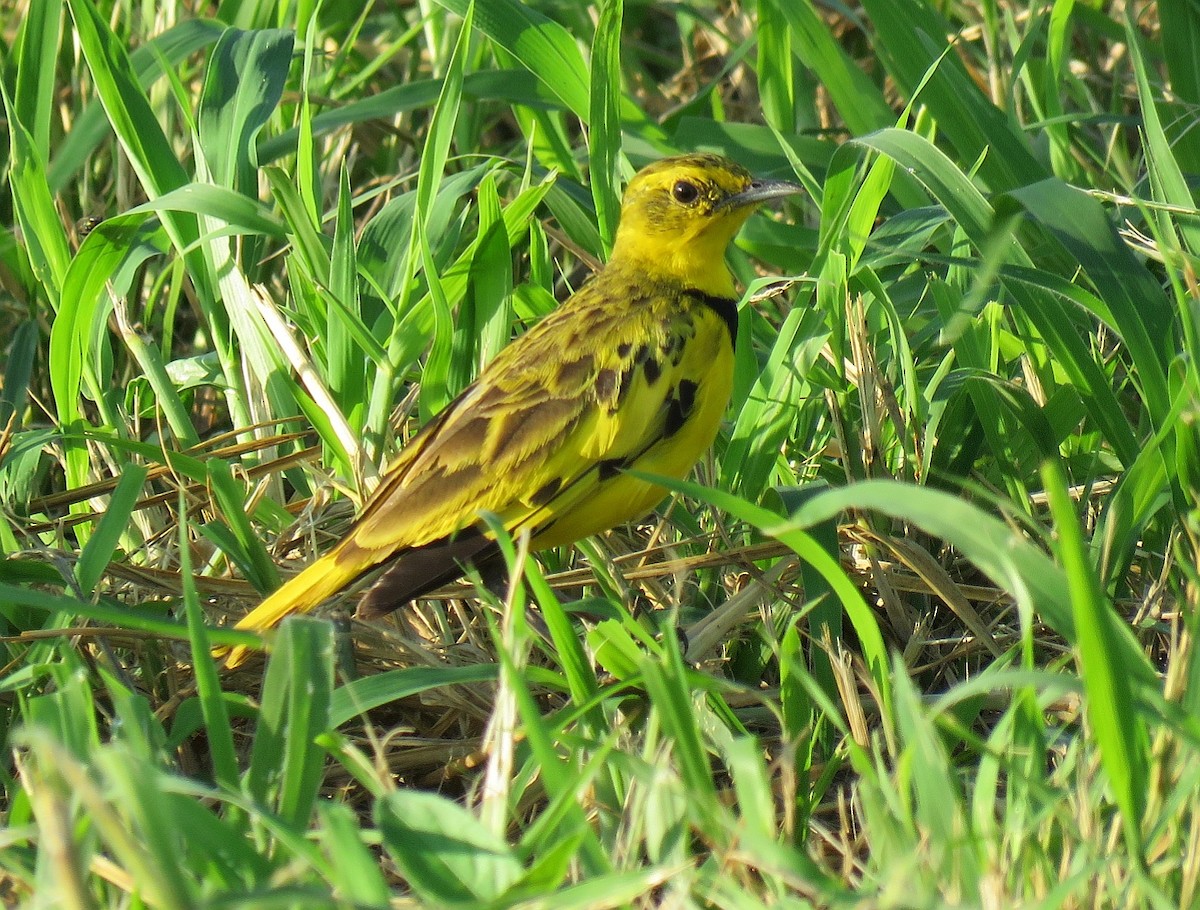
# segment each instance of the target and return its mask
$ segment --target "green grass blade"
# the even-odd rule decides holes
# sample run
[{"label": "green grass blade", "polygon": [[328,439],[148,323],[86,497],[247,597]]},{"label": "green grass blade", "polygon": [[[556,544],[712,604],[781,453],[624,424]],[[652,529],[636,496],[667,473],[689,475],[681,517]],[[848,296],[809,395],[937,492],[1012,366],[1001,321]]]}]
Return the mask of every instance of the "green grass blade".
[{"label": "green grass blade", "polygon": [[818,75],[852,134],[861,135],[895,123],[895,115],[881,92],[871,81],[863,69],[834,38],[828,25],[818,13],[811,0],[769,0],[769,5],[777,10],[787,22],[795,54]]},{"label": "green grass blade", "polygon": [[351,681],[333,691],[330,707],[330,728],[340,727],[354,717],[378,706],[404,699],[441,686],[469,685],[495,682],[499,668],[494,664],[480,664],[470,666],[429,668],[419,667],[390,671]]},{"label": "green grass blade", "polygon": [[454,340],[456,333],[456,323],[430,251],[424,229],[419,221],[414,223],[415,228],[414,243],[417,248],[410,251],[418,255],[428,281],[430,303],[433,314],[433,340],[422,375],[420,407],[422,421],[427,422],[452,400],[459,390],[452,383],[453,365],[462,363],[454,355]]},{"label": "green grass blade", "polygon": [[357,280],[358,266],[353,233],[354,229],[352,201],[348,172],[343,168],[340,173],[338,202],[333,245],[330,256],[329,292],[338,305],[330,305],[327,310],[326,329],[324,336],[326,375],[330,393],[339,405],[350,427],[357,431],[362,429],[363,409],[367,391],[365,363],[355,343],[357,336],[356,327],[362,326]]},{"label": "green grass blade", "polygon": [[510,0],[437,0],[443,5],[465,19],[472,13],[475,25],[480,31],[508,51],[541,80],[566,108],[581,118],[587,119],[590,103],[588,70],[573,36],[561,25],[528,5]]},{"label": "green grass blade", "polygon": [[279,103],[288,74],[293,46],[293,32],[285,30],[265,30],[250,32],[229,29],[221,36],[209,59],[197,122],[200,141],[213,182],[253,198],[257,197],[257,166],[256,139],[266,121]]},{"label": "green grass blade", "polygon": [[[20,29],[12,49],[16,71],[12,91],[15,102],[9,116],[11,120],[24,124],[29,133],[33,146],[47,156],[51,147],[50,127],[54,104],[55,69],[61,37],[63,8],[61,0],[47,0],[30,6],[20,23]],[[47,163],[44,157],[41,163],[44,168]]]},{"label": "green grass blade", "polygon": [[398,790],[388,795],[376,805],[376,822],[383,836],[383,846],[403,873],[408,884],[420,898],[432,906],[490,905],[519,879],[521,864],[506,843],[487,830],[474,815],[441,795],[408,790]]},{"label": "green grass blade", "polygon": [[[819,511],[810,507],[814,504],[828,502],[838,491],[821,494],[800,510],[804,517],[782,522],[777,514],[725,492],[689,482],[631,472],[636,476],[644,476],[669,489],[705,501],[751,525],[788,546],[817,571],[836,594],[856,631],[866,661],[880,696],[885,714],[890,711],[891,693],[889,662],[881,630],[872,612],[832,555],[825,550],[802,529],[825,520],[841,510]],[[851,490],[860,490],[868,484],[858,484]]]},{"label": "green grass blade", "polygon": [[30,269],[41,285],[52,309],[59,309],[61,292],[70,260],[70,253],[65,232],[47,183],[42,157],[7,92],[0,87],[9,120],[10,150],[9,182],[15,215],[21,228]]},{"label": "green grass blade", "polygon": [[131,215],[147,213],[182,212],[206,216],[225,225],[224,231],[236,234],[259,234],[280,239],[286,236],[287,225],[261,202],[224,187],[200,183],[189,183],[131,208],[124,214]]},{"label": "green grass blade", "polygon": [[759,6],[757,28],[756,66],[764,118],[772,128],[786,134],[797,133],[797,93],[799,88],[794,70],[795,63],[791,51],[791,36],[779,3],[764,3]]},{"label": "green grass blade", "polygon": [[[226,28],[223,24],[209,19],[192,19],[179,22],[148,40],[130,54],[129,60],[139,85],[145,92],[163,75],[161,62],[178,65],[198,51],[217,41]],[[111,130],[103,104],[99,101],[91,101],[75,118],[70,131],[55,151],[48,172],[49,184],[54,192],[61,192],[86,164]]]},{"label": "green grass blade", "polygon": [[[560,600],[547,583],[544,575],[534,561],[530,561],[525,568],[525,579],[539,607],[555,647],[555,659],[561,669],[574,703],[579,706],[593,701],[599,691],[599,683],[578,634]],[[598,730],[602,719],[597,712],[591,715],[590,719]]]},{"label": "green grass blade", "polygon": [[94,343],[106,323],[109,301],[104,297],[107,283],[113,280],[119,269],[139,264],[161,251],[154,246],[154,231],[144,229],[145,215],[127,215],[107,220],[91,232],[72,261],[63,282],[63,306],[52,326],[49,352],[50,376],[59,421],[68,427],[82,415],[79,399],[85,375],[89,377],[90,393],[95,394],[98,387],[93,364]]},{"label": "green grass blade", "polygon": [[1147,764],[1151,747],[1128,681],[1153,679],[1153,670],[1139,652],[1125,648],[1127,626],[1121,625],[1104,597],[1082,535],[1060,466],[1051,460],[1042,471],[1057,534],[1058,550],[1070,595],[1082,679],[1087,699],[1086,710],[1115,799],[1123,814],[1123,831],[1134,859],[1143,862],[1142,825],[1150,783]]},{"label": "green grass blade", "polygon": [[218,459],[211,459],[206,462],[208,474],[208,485],[220,513],[224,518],[231,536],[221,535],[222,542],[228,549],[227,554],[236,561],[256,589],[263,593],[275,590],[279,585],[278,569],[246,513],[247,493],[235,479],[228,462]]},{"label": "green grass blade", "polygon": [[696,706],[691,701],[696,697],[688,683],[677,639],[669,633],[663,639],[663,652],[660,659],[656,656],[646,656],[640,663],[646,689],[668,742],[683,785],[693,801],[691,807],[702,830],[711,827],[716,791],[713,772],[699,725]]},{"label": "green grass blade", "polygon": [[620,46],[624,0],[605,0],[591,47],[590,93],[588,145],[589,177],[598,224],[606,258],[616,234],[620,202],[619,188],[621,152],[621,126],[620,119],[621,73]]},{"label": "green grass blade", "polygon": [[[1191,113],[1200,102],[1200,65],[1195,50],[1200,40],[1200,12],[1192,0],[1162,0],[1157,6],[1160,23],[1158,36],[1162,43],[1162,56],[1170,81],[1171,103],[1163,105],[1168,112],[1171,123],[1169,141],[1181,165],[1188,172],[1195,173],[1200,167],[1200,137],[1193,128],[1189,128]],[[1138,42],[1130,40],[1130,45],[1138,71],[1145,65],[1136,49]],[[1127,32],[1132,40],[1136,32],[1132,19],[1133,11],[1128,11]],[[1138,73],[1139,92],[1144,73]],[[1143,113],[1148,110],[1145,97],[1142,106]],[[1154,107],[1163,102],[1155,101],[1149,105]],[[1198,247],[1192,246],[1193,253],[1198,252]]]},{"label": "green grass blade", "polygon": [[265,674],[258,722],[245,783],[247,791],[260,803],[274,805],[285,823],[303,829],[308,825],[319,791],[323,770],[324,752],[315,739],[328,730],[330,698],[333,686],[333,631],[328,621],[307,617],[291,617],[283,623],[276,638]]},{"label": "green grass blade", "polygon": [[874,26],[873,45],[882,64],[896,80],[902,92],[910,93],[923,84],[919,101],[930,109],[946,139],[953,145],[962,161],[981,160],[980,175],[993,191],[1009,190],[1048,175],[1043,166],[1032,156],[1021,133],[1001,110],[984,97],[956,54],[944,55],[943,37],[953,32],[935,5],[916,0],[865,0],[863,6]]},{"label": "green grass blade", "polygon": [[317,806],[319,821],[318,835],[328,858],[335,889],[346,899],[361,907],[388,907],[392,894],[376,856],[363,841],[358,819],[352,809],[344,803],[321,801]]},{"label": "green grass blade", "polygon": [[471,331],[460,333],[457,339],[459,351],[470,350],[470,355],[456,354],[470,370],[469,374],[460,375],[458,381],[462,387],[475,378],[475,370],[484,368],[512,339],[513,251],[503,219],[501,202],[492,172],[485,175],[478,188],[479,228],[476,249],[471,259],[469,293],[460,310],[460,321],[465,315],[464,311],[469,309],[472,326]]},{"label": "green grass blade", "polygon": [[[346,127],[378,120],[390,120],[403,113],[432,107],[441,93],[442,79],[416,79],[401,85],[388,86],[377,93],[354,99],[314,115],[310,125],[313,136],[318,138]],[[527,70],[499,68],[494,70],[466,73],[463,82],[463,95],[473,101],[494,101],[545,108],[558,102],[547,85]],[[266,164],[296,151],[300,130],[294,127],[269,137],[263,137],[258,146],[259,162]]]},{"label": "green grass blade", "polygon": [[111,495],[107,506],[91,537],[80,553],[76,568],[76,580],[81,591],[86,594],[94,591],[108,566],[116,557],[121,538],[127,533],[132,512],[142,493],[148,471],[144,465],[128,464]]},{"label": "green grass blade", "polygon": [[[155,197],[187,183],[188,177],[152,111],[120,41],[100,16],[92,0],[67,0],[76,28],[76,33],[93,78],[97,92],[111,123],[148,195]],[[182,219],[178,223],[179,239],[192,240],[195,236],[195,222]]]},{"label": "green grass blade", "polygon": [[[422,152],[418,174],[412,230],[408,240],[401,291],[404,296],[398,308],[403,312],[418,259],[429,266],[427,233],[431,209],[443,177],[455,126],[462,104],[461,94],[468,50],[470,46],[475,12],[474,0],[467,7],[431,120],[428,134]],[[442,318],[440,327],[435,323],[431,373],[441,378],[427,394],[422,388],[422,417],[426,420],[450,399],[444,380],[449,374],[448,361],[452,343],[452,326],[446,322],[449,315],[442,296],[431,301],[433,312]],[[410,334],[404,321],[398,319],[393,326],[384,370],[373,388],[367,423],[368,428],[377,430],[385,426],[391,398],[394,373],[405,359],[404,354]],[[440,284],[434,292],[433,286],[437,281],[436,271],[427,268],[426,277],[431,286],[431,294],[443,291]]]},{"label": "green grass blade", "polygon": [[6,427],[15,415],[15,427],[23,426],[27,403],[39,340],[39,332],[37,324],[32,319],[21,323],[14,334],[12,342],[7,351],[7,361],[0,382],[0,427]]},{"label": "green grass blade", "polygon": [[721,460],[720,487],[755,499],[771,481],[782,443],[788,436],[794,423],[796,406],[808,387],[808,374],[828,338],[823,314],[815,309],[797,307],[790,312],[779,331],[770,355],[744,401],[734,401],[734,411],[737,415],[729,444]]},{"label": "green grass blade", "polygon": [[156,905],[173,910],[185,910],[196,905],[195,882],[179,872],[187,867],[184,857],[186,843],[173,808],[176,800],[162,797],[160,772],[128,751],[122,744],[99,753],[97,764],[106,774],[114,803],[120,806],[133,843],[127,842],[124,849],[115,852],[122,862],[129,863],[135,871],[139,889],[144,891]]},{"label": "green grass blade", "polygon": [[1169,408],[1165,374],[1167,355],[1162,342],[1170,330],[1172,316],[1158,283],[1123,242],[1098,202],[1087,194],[1052,177],[1011,193],[1063,246],[1089,277],[1099,296],[1105,299],[1117,328],[1136,366],[1137,379],[1152,417],[1159,421]]},{"label": "green grass blade", "polygon": [[[237,792],[239,784],[238,765],[229,716],[221,688],[216,662],[211,655],[211,646],[192,571],[191,547],[188,539],[188,521],[180,523],[180,567],[183,584],[182,596],[195,675],[198,700],[203,718],[216,784],[231,792]],[[180,515],[187,515],[186,502],[181,491],[177,509]]]},{"label": "green grass blade", "polygon": [[[1121,418],[1121,407],[1108,383],[1107,378],[1093,360],[1058,300],[1023,283],[1005,281],[1005,288],[1055,351],[1059,363],[1079,390],[1089,412],[1123,462],[1131,464],[1139,448],[1129,424]],[[948,157],[922,137],[890,128],[853,142],[891,156],[900,166],[913,174],[946,209],[978,248],[988,248],[996,216],[990,204]],[[1022,247],[1009,245],[1010,261],[1020,267],[1032,267],[1032,261]],[[841,170],[852,164],[835,156]]]}]

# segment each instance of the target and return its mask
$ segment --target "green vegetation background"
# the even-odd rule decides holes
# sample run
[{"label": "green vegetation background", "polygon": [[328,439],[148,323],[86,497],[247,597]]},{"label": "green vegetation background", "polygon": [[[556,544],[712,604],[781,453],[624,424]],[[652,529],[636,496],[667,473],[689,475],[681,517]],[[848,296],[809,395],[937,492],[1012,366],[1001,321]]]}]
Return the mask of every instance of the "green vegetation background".
[{"label": "green vegetation background", "polygon": [[[917,0],[580,3],[446,0],[365,3],[18,0],[0,10],[4,143],[0,209],[0,740],[0,901],[26,907],[1188,907],[1200,900],[1200,660],[1196,653],[1200,320],[1196,281],[1200,7],[1187,0],[1144,3]],[[208,656],[213,644],[257,639],[218,629],[336,538],[392,453],[516,333],[552,308],[606,256],[624,179],[650,159],[695,149],[719,151],[764,174],[802,180],[811,197],[748,224],[730,261],[745,286],[734,403],[714,453],[661,518],[532,562],[515,542],[507,603],[454,591],[397,621],[347,629],[317,618],[288,623],[263,662],[223,675]]]}]

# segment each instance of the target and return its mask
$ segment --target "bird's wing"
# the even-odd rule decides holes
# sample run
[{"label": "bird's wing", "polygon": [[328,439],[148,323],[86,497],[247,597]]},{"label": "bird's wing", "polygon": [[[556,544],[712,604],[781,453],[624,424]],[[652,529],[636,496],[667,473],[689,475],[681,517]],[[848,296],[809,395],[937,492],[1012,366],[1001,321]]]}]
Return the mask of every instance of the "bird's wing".
[{"label": "bird's wing", "polygon": [[[680,388],[693,390],[713,364],[714,352],[695,350],[696,318],[663,294],[659,299],[635,287],[593,281],[573,299],[503,350],[481,377],[421,432],[396,460],[348,537],[355,550],[395,553],[448,537],[475,523],[483,512],[498,514],[509,528],[543,526],[586,495],[587,486],[628,466],[670,436],[692,402],[680,400]],[[674,474],[685,472],[701,451],[694,451]]]},{"label": "bird's wing", "polygon": [[319,600],[379,566],[392,563],[358,605],[360,616],[378,616],[459,575],[463,563],[486,561],[496,551],[492,535],[480,522],[481,512],[495,513],[512,533],[529,529],[538,548],[568,543],[643,514],[665,493],[660,487],[627,473],[626,469],[682,477],[710,443],[728,400],[732,350],[728,311],[719,316],[711,299],[617,283],[606,273],[504,350],[476,382],[451,403],[406,446],[349,532],[332,551],[270,598],[244,620],[243,628],[267,628],[288,612],[312,608]]},{"label": "bird's wing", "polygon": [[664,421],[668,383],[646,379],[662,366],[647,363],[653,351],[667,348],[667,328],[651,309],[627,297],[614,301],[612,286],[594,281],[580,290],[572,300],[503,350],[479,379],[418,434],[393,463],[345,542],[351,549],[385,555],[437,541],[476,523],[481,512],[500,514],[510,524],[517,524],[532,509],[542,509],[561,490],[569,489],[576,478],[606,459],[619,458],[643,448]]}]

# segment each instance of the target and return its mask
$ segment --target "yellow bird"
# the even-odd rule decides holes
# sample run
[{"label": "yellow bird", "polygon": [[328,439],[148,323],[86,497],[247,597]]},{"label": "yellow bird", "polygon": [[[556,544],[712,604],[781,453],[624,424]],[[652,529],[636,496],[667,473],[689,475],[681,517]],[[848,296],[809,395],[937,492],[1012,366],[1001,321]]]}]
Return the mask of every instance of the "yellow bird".
[{"label": "yellow bird", "polygon": [[[387,567],[360,601],[356,616],[376,618],[463,575],[465,566],[495,559],[499,549],[479,514],[492,512],[512,534],[528,529],[533,550],[565,545],[641,516],[664,498],[664,488],[627,474],[625,470],[682,478],[712,443],[731,396],[738,296],[724,256],[729,242],[760,202],[802,191],[795,183],[757,179],[735,162],[712,154],[666,158],[641,170],[626,187],[611,261],[559,308],[500,352],[479,377],[416,435],[396,459],[346,536],[328,553],[285,584],[236,624],[237,629],[267,631],[291,613],[307,612],[371,571]],[[245,660],[246,648],[234,648],[226,664],[233,667]]]}]

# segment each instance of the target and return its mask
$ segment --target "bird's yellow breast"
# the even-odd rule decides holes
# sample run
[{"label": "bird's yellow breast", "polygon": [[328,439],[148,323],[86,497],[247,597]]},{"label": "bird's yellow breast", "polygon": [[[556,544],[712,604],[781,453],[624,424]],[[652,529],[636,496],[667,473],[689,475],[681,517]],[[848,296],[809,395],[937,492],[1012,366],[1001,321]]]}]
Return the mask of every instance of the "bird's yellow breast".
[{"label": "bird's yellow breast", "polygon": [[[556,498],[529,522],[536,530],[531,544],[535,548],[563,545],[646,514],[667,494],[665,488],[631,475],[631,471],[682,479],[710,446],[717,433],[731,394],[733,371],[733,340],[728,321],[698,295],[673,291],[675,314],[660,320],[661,331],[645,333],[657,341],[633,352],[609,409],[602,398],[589,425],[581,429],[580,439],[594,450],[580,453],[587,461],[600,466],[578,482],[577,489]],[[732,310],[733,300],[721,301]]]}]

